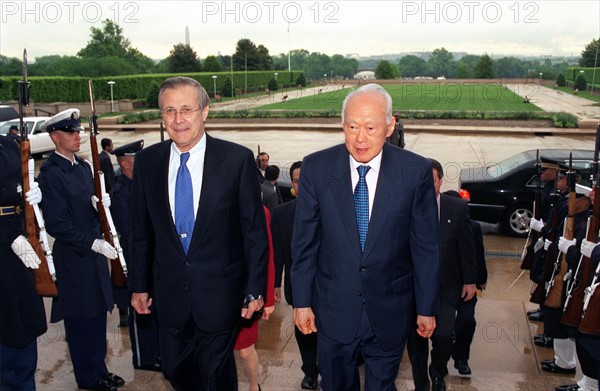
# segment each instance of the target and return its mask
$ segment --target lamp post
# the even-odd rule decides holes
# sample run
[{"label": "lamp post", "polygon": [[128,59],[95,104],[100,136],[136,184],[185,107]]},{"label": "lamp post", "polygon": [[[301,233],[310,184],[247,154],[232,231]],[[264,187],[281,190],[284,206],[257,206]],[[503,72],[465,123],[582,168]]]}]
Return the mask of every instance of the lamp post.
[{"label": "lamp post", "polygon": [[217,75],[214,75],[212,76],[213,80],[213,96],[215,99],[216,95],[216,83]]},{"label": "lamp post", "polygon": [[542,85],[542,78],[543,74],[541,71],[539,74],[539,84]]},{"label": "lamp post", "polygon": [[276,82],[277,82],[278,78],[278,72],[275,72],[274,74]]},{"label": "lamp post", "polygon": [[326,83],[327,79],[327,73],[326,73],[322,76],[324,76],[324,80]]},{"label": "lamp post", "polygon": [[114,112],[114,106],[113,91],[113,87],[115,83],[114,81],[108,81],[107,84],[108,84],[110,88],[111,106],[111,112]]}]

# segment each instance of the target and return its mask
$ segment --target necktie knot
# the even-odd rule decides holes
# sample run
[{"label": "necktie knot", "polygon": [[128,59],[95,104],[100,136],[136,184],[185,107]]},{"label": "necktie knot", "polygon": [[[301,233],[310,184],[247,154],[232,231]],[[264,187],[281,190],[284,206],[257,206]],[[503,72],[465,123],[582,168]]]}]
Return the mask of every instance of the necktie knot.
[{"label": "necktie knot", "polygon": [[180,155],[180,164],[182,165],[186,165],[188,160],[190,156],[190,154],[189,152],[185,152]]},{"label": "necktie knot", "polygon": [[357,167],[358,172],[361,179],[366,177],[366,175],[370,169],[370,166],[366,165],[361,165]]}]

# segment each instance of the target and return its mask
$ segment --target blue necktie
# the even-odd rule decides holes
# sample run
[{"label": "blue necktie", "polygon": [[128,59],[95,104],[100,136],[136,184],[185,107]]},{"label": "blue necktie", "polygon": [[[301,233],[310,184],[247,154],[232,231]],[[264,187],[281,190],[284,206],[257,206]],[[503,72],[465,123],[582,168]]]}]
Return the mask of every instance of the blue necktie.
[{"label": "blue necktie", "polygon": [[369,200],[368,189],[365,177],[371,166],[364,165],[357,167],[359,175],[359,180],[354,191],[354,199],[355,211],[359,234],[361,248],[364,252],[364,246],[368,230],[369,218]]},{"label": "blue necktie", "polygon": [[189,151],[180,155],[181,160],[176,179],[175,198],[175,226],[185,253],[187,254],[189,247],[194,227],[194,219],[193,188],[190,173],[186,165],[190,155]]}]

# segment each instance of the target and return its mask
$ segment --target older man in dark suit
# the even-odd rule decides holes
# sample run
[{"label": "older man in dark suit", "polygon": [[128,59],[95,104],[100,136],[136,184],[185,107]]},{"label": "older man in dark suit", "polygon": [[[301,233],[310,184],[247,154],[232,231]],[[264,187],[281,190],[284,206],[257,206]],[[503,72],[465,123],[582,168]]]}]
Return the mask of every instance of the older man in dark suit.
[{"label": "older man in dark suit", "polygon": [[[432,379],[432,391],[441,391],[446,389],[444,378],[447,374],[447,364],[452,350],[454,326],[457,308],[461,300],[467,301],[472,299],[476,293],[477,267],[475,256],[475,246],[470,221],[467,203],[461,199],[456,198],[440,193],[443,177],[443,170],[441,164],[434,159],[430,159],[439,213],[440,253],[442,275],[440,289],[440,293],[436,317],[437,328],[432,337],[431,364],[429,368],[429,375]],[[429,390],[429,378],[427,372],[427,364],[429,352],[428,340],[413,332],[409,339],[407,347],[412,366],[413,377],[416,390]]]},{"label": "older man in dark suit", "polygon": [[[170,140],[149,147],[137,154],[133,177],[130,282],[133,306],[139,314],[147,314],[154,299],[159,321],[160,346],[163,372],[176,390],[237,390],[237,378],[234,358],[232,350],[240,317],[249,318],[262,307],[265,292],[268,242],[264,214],[252,151],[239,145],[210,137],[203,129],[209,110],[209,98],[203,87],[195,80],[183,77],[166,79],[159,90],[159,105]],[[152,278],[154,297],[150,299],[148,282]]]},{"label": "older man in dark suit", "polygon": [[345,143],[307,156],[303,161],[292,246],[292,284],[295,323],[304,334],[319,331],[318,357],[322,388],[327,391],[360,390],[357,357],[363,356],[365,364],[365,388],[369,390],[397,390],[394,384],[407,336],[414,327],[425,337],[430,337],[435,327],[434,311],[438,297],[439,277],[437,213],[430,163],[422,157],[385,143],[394,128],[391,97],[381,86],[368,84],[349,94],[343,103],[342,116]]}]

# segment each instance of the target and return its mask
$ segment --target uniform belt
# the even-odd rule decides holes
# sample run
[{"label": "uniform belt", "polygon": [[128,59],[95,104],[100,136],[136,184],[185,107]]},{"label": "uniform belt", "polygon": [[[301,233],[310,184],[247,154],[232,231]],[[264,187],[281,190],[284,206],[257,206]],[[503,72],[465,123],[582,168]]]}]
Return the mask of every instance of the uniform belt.
[{"label": "uniform belt", "polygon": [[7,216],[21,213],[21,206],[0,206],[0,216]]}]

